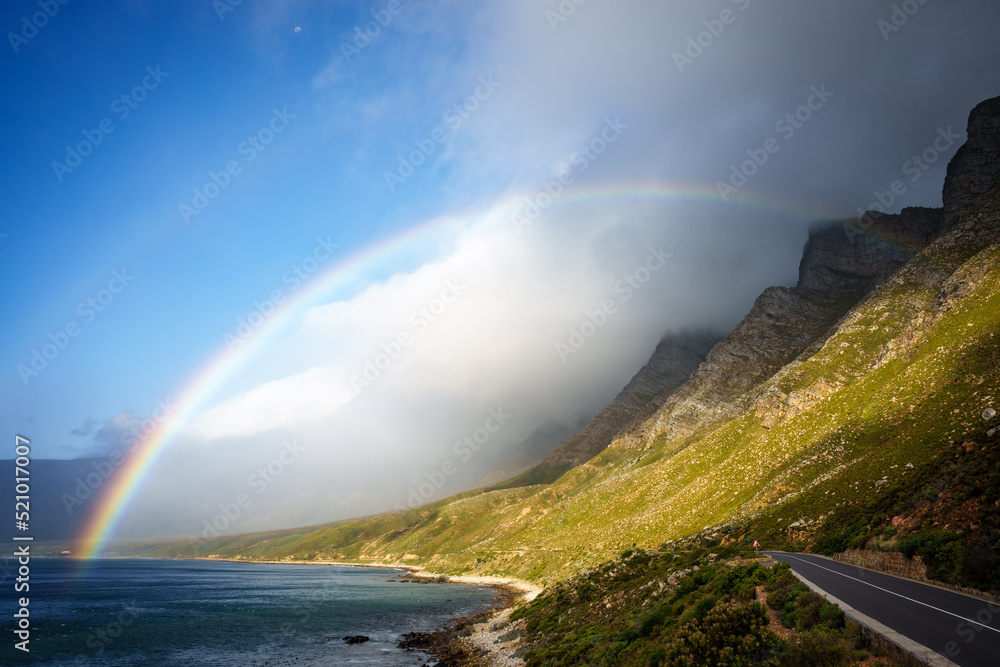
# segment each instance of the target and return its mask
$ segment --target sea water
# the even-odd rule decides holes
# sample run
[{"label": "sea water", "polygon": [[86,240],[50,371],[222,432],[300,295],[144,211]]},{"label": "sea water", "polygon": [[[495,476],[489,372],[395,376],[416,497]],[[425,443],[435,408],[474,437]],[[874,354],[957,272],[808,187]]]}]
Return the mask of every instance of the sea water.
[{"label": "sea water", "polygon": [[[400,571],[323,565],[266,564],[140,559],[101,559],[88,562],[53,559],[31,561],[30,591],[15,594],[13,576],[5,576],[0,604],[14,611],[17,597],[30,597],[30,654],[15,649],[13,612],[5,616],[0,665],[28,664],[48,667],[98,665],[121,666],[303,666],[351,664],[418,665],[429,661],[426,655],[395,648],[402,634],[413,631],[432,631],[451,618],[485,609],[497,594],[492,589],[462,584],[420,584],[391,582]],[[347,646],[343,636],[368,635],[371,641]]]}]

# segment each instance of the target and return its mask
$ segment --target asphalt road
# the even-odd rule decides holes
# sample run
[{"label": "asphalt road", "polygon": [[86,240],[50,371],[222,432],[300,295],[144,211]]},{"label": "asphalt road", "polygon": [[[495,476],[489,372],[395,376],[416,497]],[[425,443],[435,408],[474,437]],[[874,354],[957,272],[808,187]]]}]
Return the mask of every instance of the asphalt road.
[{"label": "asphalt road", "polygon": [[789,563],[795,572],[829,594],[862,613],[963,667],[1000,667],[1000,605],[952,591],[810,555],[778,552],[764,552],[776,560]]}]

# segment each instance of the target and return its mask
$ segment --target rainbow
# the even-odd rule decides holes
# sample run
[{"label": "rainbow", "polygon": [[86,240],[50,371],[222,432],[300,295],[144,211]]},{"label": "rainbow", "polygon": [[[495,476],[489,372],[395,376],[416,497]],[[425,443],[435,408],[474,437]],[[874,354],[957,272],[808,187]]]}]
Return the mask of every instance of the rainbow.
[{"label": "rainbow", "polygon": [[[290,298],[257,329],[253,336],[236,349],[223,348],[191,378],[176,401],[177,409],[167,422],[160,425],[135,447],[95,500],[78,534],[81,558],[92,559],[103,553],[139,491],[182,428],[203,410],[224,383],[256,356],[276,334],[293,321],[301,311],[360,275],[380,260],[417,242],[432,239],[434,235],[467,228],[472,222],[492,213],[511,214],[528,201],[529,195],[520,194],[502,199],[485,212],[438,218],[367,248],[319,273]],[[775,212],[807,220],[828,219],[836,217],[806,204],[772,200],[749,193],[736,194],[728,204],[723,204],[714,185],[652,182],[567,190],[556,198],[552,205],[574,205],[625,200],[661,200],[747,207]]]}]

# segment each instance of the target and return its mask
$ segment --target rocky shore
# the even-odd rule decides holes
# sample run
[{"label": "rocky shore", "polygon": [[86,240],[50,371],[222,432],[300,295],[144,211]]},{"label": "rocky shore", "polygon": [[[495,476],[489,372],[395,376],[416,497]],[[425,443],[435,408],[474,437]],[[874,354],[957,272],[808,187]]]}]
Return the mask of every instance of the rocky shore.
[{"label": "rocky shore", "polygon": [[[517,579],[485,576],[450,576],[425,572],[422,567],[398,563],[363,563],[319,560],[303,561],[290,559],[270,560],[233,559],[209,556],[182,560],[202,560],[244,563],[318,565],[383,569],[390,569],[399,572],[388,581],[418,584],[435,584],[462,583],[490,587],[499,593],[490,607],[475,614],[455,618],[443,627],[430,633],[412,632],[404,635],[396,647],[409,651],[419,651],[432,656],[434,667],[520,667],[524,665],[522,639],[525,621],[511,623],[509,618],[516,602],[533,600],[544,589],[529,582]],[[345,643],[362,643],[368,638],[360,636],[343,637]]]},{"label": "rocky shore", "polygon": [[450,579],[417,572],[399,576],[398,580],[468,583],[489,586],[499,593],[490,608],[472,615],[456,618],[442,628],[430,633],[406,633],[397,647],[410,651],[422,651],[433,657],[435,667],[519,667],[524,664],[521,640],[524,630],[523,621],[511,623],[509,619],[514,604],[519,601],[532,599],[542,590],[526,582],[482,577],[455,577]]},{"label": "rocky shore", "polygon": [[513,609],[509,607],[498,612],[483,622],[475,625],[466,632],[459,635],[454,642],[474,658],[466,664],[480,666],[520,667],[524,665],[523,655],[528,648],[521,642],[525,632],[526,620],[521,620],[511,623],[510,618]]}]

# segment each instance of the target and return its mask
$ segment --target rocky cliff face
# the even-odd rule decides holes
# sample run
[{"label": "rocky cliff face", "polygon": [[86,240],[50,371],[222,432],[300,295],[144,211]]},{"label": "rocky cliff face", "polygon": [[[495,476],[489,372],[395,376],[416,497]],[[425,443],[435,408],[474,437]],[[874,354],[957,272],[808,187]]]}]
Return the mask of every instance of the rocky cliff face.
[{"label": "rocky cliff face", "polygon": [[568,469],[588,461],[621,435],[632,445],[649,446],[655,438],[681,439],[722,419],[729,418],[749,408],[760,396],[754,390],[805,351],[821,344],[837,321],[944,231],[943,209],[907,208],[895,215],[870,212],[859,219],[820,223],[811,228],[799,269],[799,281],[795,287],[769,287],[756,301],[753,308],[732,333],[712,348],[715,339],[708,334],[684,334],[664,338],[647,364],[609,406],[580,432],[562,442],[540,465],[516,481],[516,485],[552,482]]},{"label": "rocky cliff face", "polygon": [[567,470],[585,462],[605,449],[619,433],[651,416],[665,401],[670,394],[688,380],[720,337],[707,332],[684,332],[665,336],[657,346],[649,360],[606,408],[577,433],[566,439],[537,466],[505,487],[519,486],[552,482]]},{"label": "rocky cliff face", "polygon": [[738,327],[714,348],[689,382],[672,394],[647,424],[625,438],[626,445],[648,447],[657,439],[680,440],[749,409],[760,397],[763,383],[796,358],[821,346],[837,321],[941,234],[944,228],[943,209],[908,208],[895,215],[867,214],[859,219],[823,223],[812,227],[801,260],[797,286],[767,288]]},{"label": "rocky cliff face", "polygon": [[978,202],[1000,179],[1000,96],[983,102],[976,106],[970,115],[967,132],[968,140],[956,153],[949,164],[943,194],[946,222],[949,229],[976,207]]},{"label": "rocky cliff face", "polygon": [[[544,581],[584,571],[632,546],[662,550],[693,534],[719,540],[754,537],[769,545],[802,539],[827,521],[840,542],[883,535],[877,521],[903,529],[945,512],[959,521],[969,554],[993,553],[1000,528],[981,500],[988,475],[995,469],[997,404],[1000,388],[1000,174],[982,198],[945,197],[950,206],[966,207],[968,214],[927,245],[952,210],[907,209],[897,216],[881,216],[815,227],[805,250],[797,286],[765,290],[743,322],[710,352],[693,377],[679,388],[654,393],[655,414],[641,423],[630,422],[607,451],[549,486],[461,495],[434,505],[272,539],[273,534],[221,539],[211,545],[212,553],[277,560],[287,557],[392,562],[405,560],[437,569]],[[620,398],[619,405],[644,413],[637,389],[655,387],[655,377],[643,379],[664,358],[666,342]],[[924,509],[928,483],[937,491],[929,508],[887,519],[907,496]],[[130,552],[134,555],[192,555],[188,543]],[[960,160],[951,166],[950,185],[980,181],[974,174],[963,173]],[[970,146],[983,143],[976,132],[992,122],[971,122]],[[924,245],[921,255],[896,272],[897,263]],[[565,452],[558,459],[564,467],[579,459]],[[959,483],[953,472],[960,463],[967,481]],[[603,436],[605,423],[597,422],[588,431]],[[882,495],[884,508],[864,504]],[[992,523],[970,525],[977,516]]]},{"label": "rocky cliff face", "polygon": [[[690,379],[677,385],[677,375],[647,384],[645,378],[659,377],[663,369],[653,368],[663,357],[664,344],[614,402],[579,433],[565,441],[542,462],[529,483],[550,482],[567,469],[587,461],[619,436],[625,446],[649,447],[655,440],[680,440],[753,407],[764,399],[764,383],[789,363],[820,348],[838,321],[957,221],[968,215],[1000,178],[1000,97],[979,104],[969,116],[968,141],[950,162],[943,195],[945,208],[905,208],[898,214],[867,213],[859,218],[819,223],[811,227],[799,268],[797,286],[767,288],[735,330],[713,348]],[[832,387],[819,387],[794,410],[775,410],[775,414],[784,419],[836,390]]]},{"label": "rocky cliff face", "polygon": [[859,220],[821,223],[812,227],[800,262],[798,288],[828,291],[868,289],[883,282],[918,252],[939,236],[944,230],[944,210],[913,207],[894,215],[869,212]]},{"label": "rocky cliff face", "polygon": [[[770,288],[761,295],[750,312],[737,328],[714,348],[692,379],[670,397],[647,424],[624,440],[625,445],[649,446],[655,438],[681,439],[724,418],[730,418],[758,403],[765,392],[762,384],[794,359],[808,356],[820,348],[839,319],[916,255],[976,209],[1000,180],[1000,97],[983,102],[970,113],[967,142],[950,162],[943,192],[944,209],[905,208],[898,215],[869,212],[857,219],[825,223],[812,227],[801,259],[798,285],[793,288]],[[831,387],[816,387],[813,395],[801,397],[802,406],[770,410],[783,420],[835,390]]]},{"label": "rocky cliff face", "polygon": [[657,346],[649,361],[608,406],[578,433],[564,441],[544,461],[549,464],[575,466],[585,462],[607,447],[617,435],[630,425],[649,417],[664,403],[672,392],[686,383],[718,340],[717,336],[705,332],[669,334]]}]

